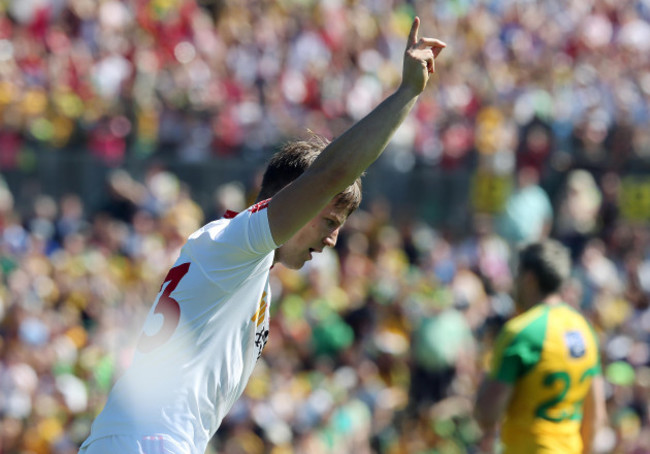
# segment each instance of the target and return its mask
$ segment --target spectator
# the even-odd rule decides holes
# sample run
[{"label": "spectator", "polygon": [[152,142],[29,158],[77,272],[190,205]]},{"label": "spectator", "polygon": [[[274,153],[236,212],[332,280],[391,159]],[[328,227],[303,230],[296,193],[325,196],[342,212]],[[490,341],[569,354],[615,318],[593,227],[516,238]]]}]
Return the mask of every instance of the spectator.
[{"label": "spectator", "polygon": [[501,235],[513,244],[521,244],[542,239],[548,236],[551,229],[553,217],[553,209],[549,198],[544,189],[539,186],[540,178],[538,171],[532,167],[523,167],[517,173],[517,189],[513,192],[508,200],[503,214],[498,221],[497,229]]}]

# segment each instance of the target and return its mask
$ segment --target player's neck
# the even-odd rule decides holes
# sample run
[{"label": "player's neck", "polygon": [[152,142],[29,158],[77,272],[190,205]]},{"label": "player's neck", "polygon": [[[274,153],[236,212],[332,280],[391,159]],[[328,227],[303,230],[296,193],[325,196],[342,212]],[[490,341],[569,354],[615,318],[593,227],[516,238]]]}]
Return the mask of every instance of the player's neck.
[{"label": "player's neck", "polygon": [[540,301],[540,304],[546,304],[544,305],[554,306],[562,303],[563,301],[561,297],[559,295],[554,293],[554,294],[549,295],[544,298]]},{"label": "player's neck", "polygon": [[524,304],[521,310],[526,311],[535,307],[539,305],[545,305],[554,306],[562,303],[563,302],[559,295],[555,294],[552,294],[545,297],[540,296],[538,297],[530,296],[530,299],[527,300],[529,304]]}]

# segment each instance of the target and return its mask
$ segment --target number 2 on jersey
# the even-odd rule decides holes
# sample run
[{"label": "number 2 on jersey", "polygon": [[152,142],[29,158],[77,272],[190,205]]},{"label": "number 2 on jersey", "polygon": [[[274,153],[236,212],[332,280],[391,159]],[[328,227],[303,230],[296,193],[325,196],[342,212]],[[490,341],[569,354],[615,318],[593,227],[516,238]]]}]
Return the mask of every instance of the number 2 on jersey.
[{"label": "number 2 on jersey", "polygon": [[154,310],[154,314],[160,314],[163,318],[162,326],[155,334],[151,335],[143,333],[136,348],[143,353],[147,353],[160,346],[170,338],[178,325],[180,318],[180,307],[178,302],[169,295],[176,289],[178,284],[188,271],[190,266],[189,261],[170,269],[161,286],[161,291],[166,282],[168,283],[160,297]]},{"label": "number 2 on jersey", "polygon": [[559,393],[539,405],[536,411],[536,416],[552,422],[560,422],[570,418],[572,416],[567,412],[563,410],[557,418],[550,415],[548,410],[552,408],[563,401],[571,385],[570,375],[566,372],[562,371],[560,372],[556,372],[546,375],[543,384],[546,387],[551,387],[557,382],[561,382],[561,388]]},{"label": "number 2 on jersey", "polygon": [[[582,400],[574,403],[572,411],[567,411],[563,410],[555,417],[550,414],[549,410],[563,402],[571,386],[571,380],[570,375],[566,372],[562,371],[550,373],[545,376],[543,383],[544,387],[551,387],[557,382],[561,382],[561,387],[559,393],[540,404],[536,410],[536,416],[543,419],[553,422],[561,422],[567,420],[579,420],[582,416]],[[598,370],[598,366],[593,366],[584,372],[580,378],[579,383],[583,382],[587,379],[597,374]]]}]

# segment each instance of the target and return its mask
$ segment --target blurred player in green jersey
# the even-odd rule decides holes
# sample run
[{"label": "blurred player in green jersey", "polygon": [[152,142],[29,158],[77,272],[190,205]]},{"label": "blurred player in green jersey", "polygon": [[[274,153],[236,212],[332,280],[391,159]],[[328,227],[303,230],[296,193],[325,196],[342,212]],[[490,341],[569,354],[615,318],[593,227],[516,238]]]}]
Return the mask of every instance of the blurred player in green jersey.
[{"label": "blurred player in green jersey", "polygon": [[500,424],[500,437],[505,454],[528,454],[551,453],[574,454],[591,452],[593,439],[597,428],[606,418],[603,384],[596,337],[589,324],[580,313],[562,301],[559,292],[563,283],[570,275],[571,265],[568,251],[559,242],[548,240],[529,245],[520,252],[515,295],[520,314],[507,322],[497,338],[490,371],[480,387],[474,415],[485,432],[484,449],[490,450]]}]

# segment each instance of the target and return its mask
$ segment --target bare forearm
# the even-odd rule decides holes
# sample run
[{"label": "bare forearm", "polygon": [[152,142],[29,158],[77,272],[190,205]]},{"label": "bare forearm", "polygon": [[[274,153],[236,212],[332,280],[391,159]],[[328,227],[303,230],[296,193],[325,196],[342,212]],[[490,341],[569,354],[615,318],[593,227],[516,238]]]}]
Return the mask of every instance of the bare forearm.
[{"label": "bare forearm", "polygon": [[302,175],[274,196],[269,206],[269,222],[275,243],[281,245],[310,220],[339,193],[349,186],[379,157],[386,147],[391,137],[413,107],[419,94],[423,92],[429,79],[429,75],[435,72],[434,58],[446,45],[441,41],[431,38],[417,38],[420,20],[416,17],[411,28],[405,52],[402,83],[399,89],[385,100],[370,113],[328,146]]},{"label": "bare forearm", "polygon": [[332,175],[330,191],[332,196],[349,186],[371,164],[378,158],[385,149],[392,136],[414,106],[418,96],[406,87],[400,87],[397,91],[387,98],[369,114],[353,126],[328,146],[310,168],[309,172]]},{"label": "bare forearm", "polygon": [[326,187],[326,192],[333,196],[351,184],[384,150],[393,134],[406,117],[414,105],[419,94],[423,92],[430,78],[429,74],[435,73],[435,64],[434,59],[447,44],[432,38],[417,39],[420,21],[416,16],[410,31],[403,63],[402,82],[399,89],[385,100],[369,114],[330,145],[314,163],[310,169],[316,175],[320,175]]}]

